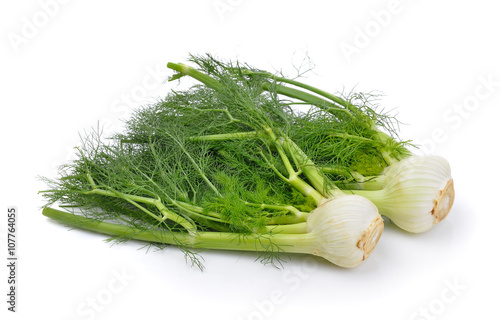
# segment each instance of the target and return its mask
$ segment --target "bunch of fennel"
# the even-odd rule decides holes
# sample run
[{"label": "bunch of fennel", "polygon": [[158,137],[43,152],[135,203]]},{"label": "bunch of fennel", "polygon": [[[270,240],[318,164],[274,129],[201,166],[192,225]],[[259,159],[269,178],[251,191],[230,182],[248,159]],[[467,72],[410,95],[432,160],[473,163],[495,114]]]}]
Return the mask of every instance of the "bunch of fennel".
[{"label": "bunch of fennel", "polygon": [[[382,233],[384,224],[378,210],[387,215],[383,193],[395,178],[389,174],[390,169],[404,163],[409,154],[402,143],[378,130],[375,126],[389,123],[387,117],[346,102],[346,106],[325,100],[306,91],[284,86],[287,81],[257,70],[231,63],[223,63],[210,56],[194,57],[190,60],[197,64],[198,70],[182,64],[168,63],[169,67],[179,72],[172,79],[187,75],[202,82],[185,91],[173,92],[156,104],[136,110],[132,118],[126,122],[125,130],[106,140],[96,131],[84,138],[78,150],[78,160],[61,167],[61,177],[56,180],[44,179],[50,187],[42,193],[48,201],[42,213],[71,226],[107,234],[118,240],[139,239],[158,245],[173,244],[181,248],[195,265],[202,267],[198,254],[191,249],[204,248],[254,251],[261,252],[262,261],[277,265],[284,253],[306,253],[320,256],[342,267],[356,267],[371,254]],[[322,138],[332,133],[355,137],[356,127],[378,138],[366,145],[355,143],[350,144]],[[304,114],[294,112],[290,106],[293,102],[283,96],[301,100],[311,106],[311,112]],[[59,204],[66,212],[50,208],[55,203]],[[359,138],[369,139],[364,134],[358,133]],[[327,160],[329,151],[333,159]],[[318,152],[323,147],[326,153]]]}]

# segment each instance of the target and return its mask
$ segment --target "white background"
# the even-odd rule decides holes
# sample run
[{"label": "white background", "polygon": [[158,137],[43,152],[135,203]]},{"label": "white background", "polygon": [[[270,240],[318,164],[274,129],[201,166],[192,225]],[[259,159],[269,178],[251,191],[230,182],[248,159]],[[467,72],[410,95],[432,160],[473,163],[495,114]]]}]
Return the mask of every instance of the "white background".
[{"label": "white background", "polygon": [[[496,185],[499,181],[497,156],[500,91],[500,57],[498,9],[493,1],[482,0],[466,1],[260,1],[238,0],[174,1],[29,1],[3,2],[0,9],[1,33],[0,86],[1,124],[1,187],[0,311],[11,319],[197,319],[486,319],[497,319],[500,284],[497,237],[500,218]],[[36,176],[56,177],[58,165],[73,159],[73,147],[79,145],[79,134],[100,122],[108,133],[118,129],[133,107],[150,102],[176,86],[162,82],[169,74],[165,67],[167,61],[183,62],[189,53],[209,52],[226,59],[237,58],[264,69],[283,69],[293,75],[292,63],[298,64],[307,52],[316,67],[306,81],[332,92],[353,89],[364,91],[377,90],[385,94],[380,103],[389,110],[395,108],[402,122],[401,137],[422,143],[427,152],[439,154],[450,160],[456,185],[456,202],[447,220],[422,235],[408,235],[389,224],[371,257],[356,269],[341,269],[319,259],[296,255],[280,270],[254,262],[257,256],[249,253],[206,251],[204,273],[186,264],[182,253],[174,247],[159,252],[146,252],[137,241],[111,246],[103,236],[66,228],[41,216],[42,197],[36,193],[45,187]],[[18,207],[18,313],[7,313],[6,208],[13,205]],[[99,306],[92,307],[93,298]]]}]

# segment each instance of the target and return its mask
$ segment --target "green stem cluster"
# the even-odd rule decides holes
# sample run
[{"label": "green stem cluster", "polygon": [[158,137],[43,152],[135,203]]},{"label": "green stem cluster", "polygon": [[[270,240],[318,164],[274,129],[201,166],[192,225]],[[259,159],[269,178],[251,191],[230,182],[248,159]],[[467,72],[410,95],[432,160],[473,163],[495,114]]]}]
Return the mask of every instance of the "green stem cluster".
[{"label": "green stem cluster", "polygon": [[198,232],[195,234],[180,232],[172,232],[161,230],[149,230],[145,231],[141,229],[118,224],[100,221],[75,215],[51,208],[44,208],[42,213],[46,216],[67,225],[120,238],[131,239],[150,242],[185,246],[191,248],[215,249],[228,250],[255,251],[269,251],[271,246],[290,253],[310,253],[317,239],[312,235],[304,232],[304,224],[298,224],[292,228],[285,228],[290,233],[281,233],[283,226],[269,227],[269,231],[273,234],[262,234],[258,233],[246,234],[237,234],[230,232]]}]

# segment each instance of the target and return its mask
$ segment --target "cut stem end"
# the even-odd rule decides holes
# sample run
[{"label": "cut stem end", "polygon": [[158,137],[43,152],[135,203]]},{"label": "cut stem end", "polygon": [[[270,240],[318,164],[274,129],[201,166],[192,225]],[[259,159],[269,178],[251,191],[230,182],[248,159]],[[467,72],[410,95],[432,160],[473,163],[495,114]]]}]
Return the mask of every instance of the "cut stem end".
[{"label": "cut stem end", "polygon": [[376,246],[383,232],[384,226],[382,217],[376,217],[372,222],[368,228],[364,232],[361,239],[359,240],[357,245],[363,252],[363,260],[367,259]]},{"label": "cut stem end", "polygon": [[439,192],[438,196],[434,200],[434,206],[431,212],[435,219],[433,224],[436,224],[445,219],[450,211],[453,205],[455,196],[454,185],[453,179],[449,179],[445,187],[441,190]]}]

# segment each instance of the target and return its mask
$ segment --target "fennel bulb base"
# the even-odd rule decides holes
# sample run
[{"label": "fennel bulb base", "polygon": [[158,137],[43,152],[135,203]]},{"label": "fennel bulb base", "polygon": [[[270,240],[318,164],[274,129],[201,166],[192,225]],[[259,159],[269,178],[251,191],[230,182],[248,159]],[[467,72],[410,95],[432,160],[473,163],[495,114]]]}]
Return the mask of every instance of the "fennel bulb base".
[{"label": "fennel bulb base", "polygon": [[310,248],[310,253],[317,256],[320,256],[341,267],[350,268],[357,266],[368,257],[374,249],[383,232],[384,226],[383,220],[376,207],[372,202],[365,198],[357,195],[343,195],[328,199],[319,205],[310,215],[307,220],[308,233],[316,238],[316,242]]},{"label": "fennel bulb base", "polygon": [[434,201],[434,206],[431,212],[431,214],[435,217],[434,224],[438,223],[445,219],[450,211],[453,205],[455,196],[454,185],[453,179],[449,179],[445,187],[441,190],[440,190],[438,195]]}]

